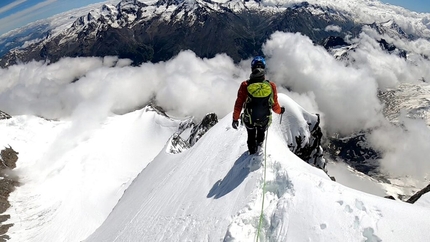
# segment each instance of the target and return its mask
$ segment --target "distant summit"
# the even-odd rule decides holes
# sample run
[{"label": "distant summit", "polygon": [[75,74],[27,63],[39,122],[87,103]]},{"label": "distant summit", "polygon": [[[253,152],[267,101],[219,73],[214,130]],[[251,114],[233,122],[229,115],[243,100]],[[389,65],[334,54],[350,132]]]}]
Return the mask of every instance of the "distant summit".
[{"label": "distant summit", "polygon": [[[328,39],[337,40],[357,36],[368,23],[359,20],[352,14],[322,3],[312,4],[308,2],[294,3],[287,2],[274,6],[264,2],[251,0],[243,2],[232,1],[220,2],[208,0],[185,1],[181,0],[160,0],[150,5],[134,0],[124,0],[115,5],[105,4],[77,18],[70,27],[58,32],[31,33],[35,40],[26,39],[25,47],[12,49],[1,58],[0,66],[5,67],[21,62],[27,62],[32,60],[54,62],[63,57],[114,56],[131,59],[135,65],[148,61],[155,62],[167,60],[178,54],[182,50],[193,50],[199,57],[210,58],[219,53],[225,53],[237,61],[248,58],[261,52],[262,45],[275,31],[292,32],[298,32],[309,37],[315,44],[326,45]],[[382,23],[374,23],[369,26],[381,34],[406,38],[414,38],[412,34],[407,34],[393,19]],[[327,26],[334,26],[342,31],[327,31]],[[20,43],[14,40],[9,46],[16,46]],[[38,28],[43,32],[47,28]]]}]

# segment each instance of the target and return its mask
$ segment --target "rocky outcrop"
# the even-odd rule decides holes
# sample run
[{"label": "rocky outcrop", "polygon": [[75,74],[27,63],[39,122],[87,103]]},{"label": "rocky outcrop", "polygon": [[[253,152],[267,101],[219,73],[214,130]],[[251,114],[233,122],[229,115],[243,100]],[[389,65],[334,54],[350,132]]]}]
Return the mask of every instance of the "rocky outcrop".
[{"label": "rocky outcrop", "polygon": [[342,161],[359,171],[369,175],[377,173],[379,166],[379,160],[381,157],[381,153],[370,146],[367,140],[367,132],[363,132],[344,137],[329,137],[324,145],[324,149],[333,160],[337,160]]},{"label": "rocky outcrop", "polygon": [[167,152],[174,154],[180,153],[185,150],[191,147],[211,128],[218,123],[218,119],[216,113],[208,113],[202,120],[199,124],[195,124],[193,118],[187,119],[180,123],[178,130],[172,137],[169,144]]},{"label": "rocky outcrop", "polygon": [[8,119],[12,117],[8,114],[0,110],[0,120],[3,119]]},{"label": "rocky outcrop", "polygon": [[6,234],[9,228],[14,225],[6,222],[11,216],[3,213],[11,206],[8,199],[11,192],[14,191],[15,187],[19,185],[17,177],[12,174],[11,170],[16,167],[16,163],[18,159],[18,153],[11,147],[7,147],[0,152],[0,162],[1,160],[0,169],[0,230],[0,241],[6,241],[10,238]]},{"label": "rocky outcrop", "polygon": [[414,203],[423,195],[429,192],[430,192],[430,183],[429,185],[416,193],[407,200],[408,203]]},{"label": "rocky outcrop", "polygon": [[324,40],[322,44],[325,49],[329,49],[337,47],[341,47],[349,45],[349,44],[345,42],[343,38],[338,36],[330,36]]},{"label": "rocky outcrop", "polygon": [[384,39],[383,38],[378,41],[378,42],[383,50],[387,51],[388,53],[397,55],[402,58],[407,59],[407,52],[404,50],[398,48],[398,47],[391,43],[389,43]]},{"label": "rocky outcrop", "polygon": [[218,123],[218,119],[216,114],[214,113],[208,113],[198,125],[193,128],[192,128],[190,137],[188,138],[187,142],[192,146],[211,128],[217,123]]},{"label": "rocky outcrop", "polygon": [[178,131],[174,134],[173,135],[169,143],[168,150],[166,151],[173,154],[177,154],[191,147],[189,143],[189,142],[186,141],[187,137],[187,131],[192,129],[194,127],[193,118],[190,118],[183,121],[179,124]]},{"label": "rocky outcrop", "polygon": [[312,165],[326,171],[326,162],[323,156],[323,150],[321,146],[321,140],[323,136],[320,125],[320,116],[316,113],[317,121],[314,123],[310,123],[309,127],[310,135],[309,137],[299,136],[295,136],[295,145],[290,145],[290,150],[299,157],[303,160]]}]

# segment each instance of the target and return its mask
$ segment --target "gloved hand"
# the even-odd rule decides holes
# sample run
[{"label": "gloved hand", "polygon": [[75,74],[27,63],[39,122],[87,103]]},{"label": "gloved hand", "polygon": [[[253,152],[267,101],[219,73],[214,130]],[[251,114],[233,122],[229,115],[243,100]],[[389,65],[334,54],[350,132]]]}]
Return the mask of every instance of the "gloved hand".
[{"label": "gloved hand", "polygon": [[279,114],[283,114],[285,112],[285,108],[283,107],[281,107],[281,113]]},{"label": "gloved hand", "polygon": [[237,128],[239,124],[238,120],[233,120],[232,125],[233,128],[236,129],[237,129]]}]

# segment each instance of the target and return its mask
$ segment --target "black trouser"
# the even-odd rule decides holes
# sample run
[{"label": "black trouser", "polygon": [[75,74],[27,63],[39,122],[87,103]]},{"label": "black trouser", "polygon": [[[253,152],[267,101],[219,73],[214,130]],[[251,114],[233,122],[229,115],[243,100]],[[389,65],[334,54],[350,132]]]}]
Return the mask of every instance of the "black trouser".
[{"label": "black trouser", "polygon": [[266,126],[255,126],[250,128],[249,129],[247,125],[246,128],[248,137],[247,142],[249,153],[252,154],[256,153],[257,149],[258,146],[262,146],[262,144],[265,138],[265,132],[267,128],[267,124]]}]

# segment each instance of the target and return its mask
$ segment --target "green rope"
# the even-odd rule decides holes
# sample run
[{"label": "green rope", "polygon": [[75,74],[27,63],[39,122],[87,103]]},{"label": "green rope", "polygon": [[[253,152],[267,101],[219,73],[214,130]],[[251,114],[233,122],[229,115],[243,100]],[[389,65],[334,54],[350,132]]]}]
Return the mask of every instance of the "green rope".
[{"label": "green rope", "polygon": [[265,143],[264,156],[264,166],[263,185],[263,193],[261,210],[258,227],[257,234],[256,242],[258,242],[260,235],[261,228],[264,214],[264,205],[266,185],[266,157],[267,151],[266,153],[267,148],[268,130],[267,128],[267,130]]}]

